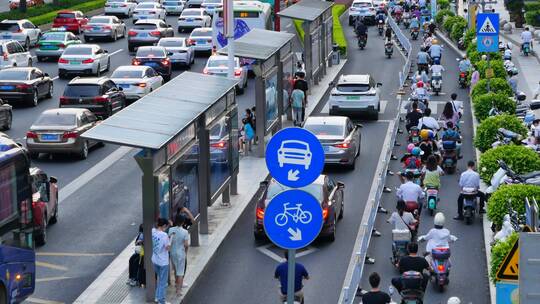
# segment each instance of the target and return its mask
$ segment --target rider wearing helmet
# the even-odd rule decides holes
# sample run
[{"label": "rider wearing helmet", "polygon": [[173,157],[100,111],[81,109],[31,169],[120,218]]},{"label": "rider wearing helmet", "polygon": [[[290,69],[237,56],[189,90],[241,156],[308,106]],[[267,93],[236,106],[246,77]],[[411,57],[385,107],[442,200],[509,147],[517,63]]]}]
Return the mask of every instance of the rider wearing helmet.
[{"label": "rider wearing helmet", "polygon": [[433,248],[442,247],[449,248],[449,242],[457,241],[457,237],[451,234],[448,229],[444,228],[445,222],[445,217],[442,212],[438,212],[434,218],[434,227],[426,235],[418,236],[418,241],[428,241],[426,245],[426,252],[428,255],[425,259],[431,259],[431,253]]},{"label": "rider wearing helmet", "polygon": [[413,29],[419,29],[420,25],[420,23],[418,19],[419,18],[413,17],[410,22],[409,28],[410,27],[412,32]]},{"label": "rider wearing helmet", "polygon": [[470,60],[466,57],[468,56],[464,55],[462,60],[459,63],[459,68],[460,72],[464,72],[467,73],[471,70],[472,66]]},{"label": "rider wearing helmet", "polygon": [[442,48],[438,43],[437,39],[433,38],[431,42],[432,45],[430,46],[429,50],[429,54],[431,58],[432,58],[434,63],[440,63],[440,62],[442,55]]},{"label": "rider wearing helmet", "polygon": [[429,96],[428,93],[427,89],[426,89],[423,81],[419,81],[418,83],[417,81],[416,87],[412,93],[412,95],[417,97],[420,100],[427,100]]},{"label": "rider wearing helmet", "polygon": [[405,178],[408,173],[413,173],[413,171],[419,172],[420,169],[422,164],[421,160],[421,156],[424,152],[413,144],[409,145],[413,145],[413,146],[410,153],[406,153],[401,159],[401,161],[403,165],[404,170],[400,172],[400,173],[399,177],[402,183],[405,183]]},{"label": "rider wearing helmet", "polygon": [[447,304],[461,304],[461,302],[459,298],[457,297],[452,297],[448,299]]}]

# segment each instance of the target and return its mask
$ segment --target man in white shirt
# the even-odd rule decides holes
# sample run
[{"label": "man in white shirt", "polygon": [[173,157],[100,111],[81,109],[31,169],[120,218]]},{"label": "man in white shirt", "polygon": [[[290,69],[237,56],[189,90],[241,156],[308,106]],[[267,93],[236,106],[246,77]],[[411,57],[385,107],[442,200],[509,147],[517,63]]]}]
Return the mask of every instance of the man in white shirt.
[{"label": "man in white shirt", "polygon": [[532,50],[533,46],[532,41],[533,40],[533,36],[528,27],[526,27],[524,31],[521,33],[522,47],[523,49],[523,44],[525,43],[529,43],[529,46]]},{"label": "man in white shirt", "polygon": [[540,99],[540,81],[538,85],[538,86],[533,96],[534,96],[534,99]]},{"label": "man in white shirt", "polygon": [[168,235],[164,232],[168,227],[168,220],[159,217],[157,224],[157,228],[152,228],[152,256],[151,258],[157,278],[156,287],[155,298],[159,304],[166,304],[167,285],[169,272],[169,254],[170,244]]},{"label": "man in white shirt", "polygon": [[458,198],[458,216],[453,218],[456,220],[463,220],[463,204],[464,198],[462,192],[464,188],[472,188],[476,189],[477,193],[477,197],[479,198],[480,204],[480,213],[485,213],[484,207],[485,195],[484,193],[480,191],[480,176],[475,170],[475,162],[471,160],[468,163],[468,169],[461,174],[459,182],[460,190],[460,194]]},{"label": "man in white shirt", "polygon": [[414,177],[414,173],[408,170],[405,175],[406,179],[406,182],[400,186],[396,193],[398,198],[406,202],[411,201],[415,201],[421,205],[421,201],[424,197],[424,192],[422,188],[417,184],[412,181]]},{"label": "man in white shirt", "polygon": [[433,131],[437,131],[440,127],[438,122],[435,118],[431,117],[430,116],[431,112],[431,108],[426,108],[423,114],[424,115],[419,121],[418,126],[417,124],[418,129],[422,130],[423,129],[430,129]]}]

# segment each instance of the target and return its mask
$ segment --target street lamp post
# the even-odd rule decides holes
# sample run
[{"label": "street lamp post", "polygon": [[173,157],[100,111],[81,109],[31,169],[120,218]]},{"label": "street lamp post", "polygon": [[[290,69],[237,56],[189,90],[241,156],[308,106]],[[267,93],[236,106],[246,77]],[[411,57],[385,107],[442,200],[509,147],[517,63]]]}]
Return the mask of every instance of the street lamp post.
[{"label": "street lamp post", "polygon": [[234,80],[235,59],[234,52],[235,54],[234,41],[234,15],[233,0],[224,0],[224,4],[223,6],[224,12],[223,16],[224,22],[224,35],[227,39],[228,53],[227,51],[228,61],[228,77]]}]

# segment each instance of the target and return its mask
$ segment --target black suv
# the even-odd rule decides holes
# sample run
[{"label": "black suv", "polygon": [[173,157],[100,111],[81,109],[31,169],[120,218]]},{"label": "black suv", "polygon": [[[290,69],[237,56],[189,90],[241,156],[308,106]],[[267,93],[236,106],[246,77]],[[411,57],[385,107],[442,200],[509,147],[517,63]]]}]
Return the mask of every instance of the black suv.
[{"label": "black suv", "polygon": [[96,78],[84,78],[76,77],[69,82],[65,89],[63,94],[60,98],[60,108],[84,108],[88,109],[98,116],[104,119],[111,116],[122,109],[126,105],[125,96],[121,88],[117,87],[113,81],[106,77]]},{"label": "black suv", "polygon": [[140,47],[137,51],[135,58],[132,59],[132,65],[142,65],[152,67],[165,81],[169,81],[171,79],[172,71],[172,66],[170,58],[168,57],[170,53],[166,51],[165,47],[157,46],[143,46],[145,47]]}]

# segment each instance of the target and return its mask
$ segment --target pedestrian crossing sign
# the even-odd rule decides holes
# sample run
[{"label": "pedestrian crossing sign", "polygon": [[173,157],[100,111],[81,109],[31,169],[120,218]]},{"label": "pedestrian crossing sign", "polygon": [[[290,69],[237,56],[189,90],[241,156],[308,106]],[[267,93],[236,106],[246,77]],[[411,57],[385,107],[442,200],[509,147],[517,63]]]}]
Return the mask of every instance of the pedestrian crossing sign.
[{"label": "pedestrian crossing sign", "polygon": [[517,281],[519,278],[519,242],[517,239],[512,248],[506,256],[503,261],[496,274],[496,278],[499,280],[508,280]]},{"label": "pedestrian crossing sign", "polygon": [[482,13],[477,15],[477,35],[498,35],[499,33],[499,15],[494,13]]}]

